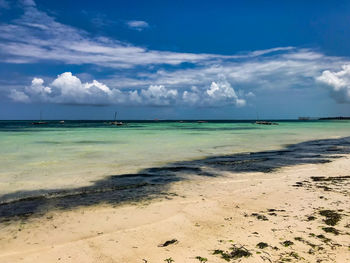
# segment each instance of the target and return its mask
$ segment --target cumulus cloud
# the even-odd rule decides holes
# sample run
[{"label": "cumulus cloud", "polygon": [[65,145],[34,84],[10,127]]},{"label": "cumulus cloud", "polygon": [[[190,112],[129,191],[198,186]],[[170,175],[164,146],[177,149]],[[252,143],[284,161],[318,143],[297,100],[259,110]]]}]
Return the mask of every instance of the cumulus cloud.
[{"label": "cumulus cloud", "polygon": [[10,98],[14,101],[18,102],[22,102],[26,103],[30,102],[30,100],[29,96],[22,91],[18,91],[14,89],[13,91],[12,89],[9,95],[9,99]]},{"label": "cumulus cloud", "polygon": [[220,106],[232,104],[239,106],[245,106],[245,100],[238,97],[234,90],[228,82],[212,82],[209,88],[204,92],[194,87],[189,91],[184,91],[181,96],[177,89],[169,89],[162,85],[151,85],[147,88],[139,90],[133,90],[121,91],[120,89],[110,88],[106,85],[96,80],[84,83],[70,72],[66,72],[57,76],[50,84],[46,85],[43,79],[39,78],[33,78],[31,85],[26,87],[22,90],[13,89],[8,96],[13,100],[19,102],[39,102],[65,104],[80,105],[101,105],[118,104],[137,105],[160,106],[170,106],[178,104],[203,105]]},{"label": "cumulus cloud", "polygon": [[169,105],[173,104],[176,100],[178,95],[178,91],[174,89],[167,89],[162,85],[152,85],[146,90],[142,90],[141,92],[141,96],[147,100],[150,104],[155,105]]},{"label": "cumulus cloud", "polygon": [[209,89],[206,90],[207,95],[215,100],[230,99],[237,97],[234,90],[231,87],[227,82],[217,84],[216,82],[212,82]]},{"label": "cumulus cloud", "polygon": [[317,77],[317,80],[322,83],[326,84],[327,86],[331,88],[331,93],[338,102],[343,103],[350,103],[350,64],[347,64],[342,66],[340,71],[335,72],[328,70],[323,71],[321,76]]},{"label": "cumulus cloud", "polygon": [[129,21],[126,23],[129,28],[139,31],[141,31],[149,27],[149,24],[145,21],[135,20],[131,20],[133,21]]},{"label": "cumulus cloud", "polygon": [[196,87],[192,87],[190,91],[184,91],[182,98],[184,102],[192,105],[211,106],[235,105],[239,107],[247,105],[245,99],[241,98],[237,95],[235,91],[232,87],[230,83],[229,83],[224,79],[217,82],[213,81],[207,89],[201,90]]},{"label": "cumulus cloud", "polygon": [[30,86],[25,87],[23,91],[13,90],[12,91],[9,96],[15,101],[22,102],[43,102],[67,104],[80,104],[105,105],[115,103],[122,101],[124,95],[119,90],[115,89],[112,90],[105,85],[95,80],[91,82],[82,83],[81,80],[70,72],[66,72],[58,76],[58,77],[47,86],[45,84],[43,79],[39,78],[34,78]]},{"label": "cumulus cloud", "polygon": [[200,100],[200,92],[198,88],[194,86],[195,87],[192,87],[190,91],[184,91],[182,97],[183,101],[188,104],[193,105],[197,104]]},{"label": "cumulus cloud", "polygon": [[212,82],[210,86],[206,91],[206,93],[210,99],[214,102],[226,102],[229,104],[235,104],[238,106],[244,106],[246,103],[244,99],[239,99],[235,91],[227,81],[221,81],[217,83],[216,82]]}]

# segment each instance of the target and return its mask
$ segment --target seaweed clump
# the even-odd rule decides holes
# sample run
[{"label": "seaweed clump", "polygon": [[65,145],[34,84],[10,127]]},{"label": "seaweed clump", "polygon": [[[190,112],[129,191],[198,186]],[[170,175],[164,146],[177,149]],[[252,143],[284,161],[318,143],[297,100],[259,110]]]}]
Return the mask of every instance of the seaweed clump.
[{"label": "seaweed clump", "polygon": [[178,240],[176,239],[171,239],[173,240],[169,240],[157,246],[160,247],[164,247],[169,246],[169,245],[178,243]]},{"label": "seaweed clump", "polygon": [[334,226],[341,220],[341,215],[338,213],[332,210],[323,210],[319,211],[319,214],[326,217],[326,219],[324,221],[327,225]]},{"label": "seaweed clump", "polygon": [[259,242],[257,245],[258,248],[263,249],[269,246],[268,245],[268,244],[264,242]]},{"label": "seaweed clump", "polygon": [[295,244],[291,241],[287,240],[283,242],[282,241],[282,245],[286,247],[288,247],[292,245],[293,245]]},{"label": "seaweed clump", "polygon": [[197,256],[196,258],[199,262],[203,263],[201,262],[207,262],[208,260],[209,259],[199,256]]},{"label": "seaweed clump", "polygon": [[331,241],[332,240],[326,237],[322,234],[318,234],[320,235],[315,236],[320,239],[325,243],[327,243]]},{"label": "seaweed clump", "polygon": [[238,259],[244,257],[248,257],[252,256],[252,253],[247,249],[243,246],[237,247],[239,246],[233,245],[232,246],[229,251],[218,250],[214,250],[213,255],[221,255],[221,258],[227,261],[229,261],[232,259]]},{"label": "seaweed clump", "polygon": [[264,215],[263,215],[256,213],[252,213],[251,216],[255,216],[258,220],[267,221],[268,221],[268,218]]},{"label": "seaweed clump", "polygon": [[339,230],[338,230],[333,227],[324,227],[321,229],[328,233],[332,233],[336,235],[339,235],[340,231],[339,233]]},{"label": "seaweed clump", "polygon": [[312,221],[316,219],[316,217],[314,216],[308,216],[307,219],[308,221]]}]

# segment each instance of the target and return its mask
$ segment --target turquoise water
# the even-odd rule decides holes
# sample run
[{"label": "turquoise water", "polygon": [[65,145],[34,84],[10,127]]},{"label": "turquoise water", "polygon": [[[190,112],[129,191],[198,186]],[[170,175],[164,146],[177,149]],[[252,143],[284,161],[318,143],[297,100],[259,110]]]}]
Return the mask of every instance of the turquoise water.
[{"label": "turquoise water", "polygon": [[133,173],[145,168],[163,165],[175,161],[189,160],[211,156],[234,153],[278,149],[286,145],[314,139],[345,137],[350,135],[350,121],[312,121],[308,122],[290,121],[282,121],[277,125],[267,126],[254,124],[250,122],[211,122],[207,123],[187,122],[130,122],[125,126],[111,126],[103,122],[67,122],[63,125],[56,122],[51,122],[47,125],[31,125],[31,122],[19,121],[15,122],[1,121],[0,126],[0,195],[22,190],[58,188],[66,188],[87,185],[94,181],[110,175]]}]

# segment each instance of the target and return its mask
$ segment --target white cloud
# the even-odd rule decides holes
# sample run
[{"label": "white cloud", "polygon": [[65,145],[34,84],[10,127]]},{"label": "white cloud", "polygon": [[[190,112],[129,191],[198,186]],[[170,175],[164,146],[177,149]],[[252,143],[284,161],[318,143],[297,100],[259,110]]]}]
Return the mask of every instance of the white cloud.
[{"label": "white cloud", "polygon": [[141,31],[149,27],[149,24],[145,21],[135,20],[131,20],[133,21],[129,21],[125,24],[127,24],[129,28],[136,30]]},{"label": "white cloud", "polygon": [[191,89],[191,91],[187,91],[187,90],[183,92],[183,96],[182,97],[183,101],[187,104],[193,105],[197,104],[200,100],[200,92],[198,88],[194,86]]},{"label": "white cloud", "polygon": [[158,106],[175,104],[174,103],[176,100],[178,95],[178,91],[174,89],[167,89],[162,85],[151,85],[147,90],[143,89],[141,92],[141,96],[146,99],[146,100],[149,104]]},{"label": "white cloud", "polygon": [[289,47],[280,47],[267,49],[263,50],[259,50],[250,52],[247,56],[254,57],[263,55],[268,54],[273,52],[288,51],[295,49],[295,47],[291,47],[291,46]]},{"label": "white cloud", "polygon": [[13,101],[18,102],[22,102],[26,103],[30,102],[30,100],[29,96],[24,93],[25,92],[14,90],[16,89],[14,89],[10,91],[9,98],[11,98]]},{"label": "white cloud", "polygon": [[216,100],[220,100],[228,98],[229,99],[231,99],[237,97],[236,93],[235,92],[227,82],[219,83],[218,85],[216,82],[212,82],[209,89],[205,90],[209,97],[210,97]]},{"label": "white cloud", "polygon": [[201,90],[196,87],[192,87],[191,91],[187,91],[187,90],[183,92],[182,100],[187,104],[193,105],[208,106],[219,106],[217,107],[228,105],[235,105],[239,107],[247,105],[245,99],[241,98],[237,95],[235,91],[230,84],[224,78],[216,82],[213,81],[207,89]]},{"label": "white cloud", "polygon": [[177,89],[166,88],[164,85],[150,85],[147,89],[123,91],[115,88],[111,88],[104,84],[96,80],[84,83],[70,72],[66,72],[59,75],[50,84],[45,85],[44,80],[40,78],[33,78],[30,86],[26,87],[22,90],[14,89],[10,92],[9,97],[13,100],[19,102],[38,102],[79,105],[101,105],[118,104],[137,105],[160,106],[170,106],[178,104],[186,104],[194,106],[204,105],[219,106],[234,104],[238,106],[245,106],[245,100],[238,97],[233,89],[228,82],[219,82],[219,84],[212,82],[211,86],[204,92],[199,89],[192,87],[191,91],[184,91],[180,97]]},{"label": "white cloud", "polygon": [[34,78],[30,86],[26,87],[23,91],[19,91],[15,90],[15,93],[9,95],[14,101],[38,102],[44,102],[66,104],[73,104],[106,105],[120,102],[124,100],[123,95],[118,89],[110,89],[105,85],[95,80],[91,82],[82,83],[81,80],[70,72],[65,72],[57,77],[54,81],[47,86],[44,85],[44,80],[40,78]]},{"label": "white cloud", "polygon": [[25,89],[27,93],[32,94],[43,96],[46,96],[52,92],[51,89],[52,88],[46,87],[44,85],[44,80],[40,78],[34,78],[30,87],[28,87]]},{"label": "white cloud", "polygon": [[350,103],[350,64],[346,64],[348,65],[343,65],[341,70],[337,72],[335,72],[328,70],[323,71],[321,76],[317,77],[316,79],[320,82],[326,84],[329,88],[330,86],[332,94],[337,101],[341,103]]},{"label": "white cloud", "polygon": [[209,102],[212,103],[222,102],[228,104],[235,104],[238,106],[244,106],[246,103],[244,99],[239,99],[235,91],[231,86],[226,80],[222,80],[219,82],[212,82],[210,86],[206,91],[206,93],[210,99]]}]

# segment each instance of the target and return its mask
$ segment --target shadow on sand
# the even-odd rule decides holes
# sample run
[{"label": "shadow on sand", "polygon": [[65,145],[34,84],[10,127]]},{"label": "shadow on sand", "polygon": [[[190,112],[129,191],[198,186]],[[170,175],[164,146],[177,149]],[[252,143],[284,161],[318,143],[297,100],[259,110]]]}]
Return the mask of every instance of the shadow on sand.
[{"label": "shadow on sand", "polygon": [[169,183],[187,179],[194,175],[199,176],[220,176],[221,172],[226,171],[239,173],[248,172],[261,172],[265,173],[272,172],[282,167],[304,164],[317,163],[325,163],[350,152],[350,137],[335,139],[314,140],[286,146],[282,150],[245,153],[211,157],[197,160],[172,163],[166,166],[145,169],[136,174],[113,175],[94,182],[89,186],[69,189],[57,189],[26,191],[20,191],[0,196],[0,222],[23,219],[33,216],[41,215],[52,209],[72,209],[81,206],[88,206],[103,203],[114,205],[126,202],[146,200],[164,195],[169,188]]}]

